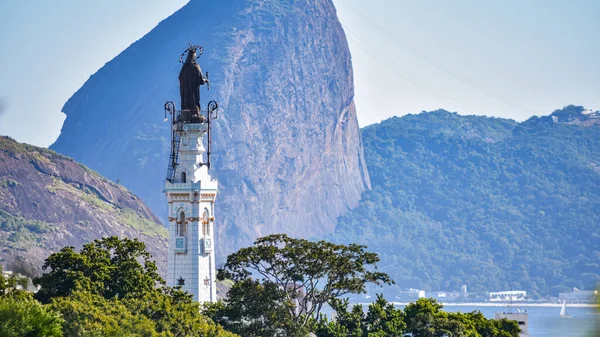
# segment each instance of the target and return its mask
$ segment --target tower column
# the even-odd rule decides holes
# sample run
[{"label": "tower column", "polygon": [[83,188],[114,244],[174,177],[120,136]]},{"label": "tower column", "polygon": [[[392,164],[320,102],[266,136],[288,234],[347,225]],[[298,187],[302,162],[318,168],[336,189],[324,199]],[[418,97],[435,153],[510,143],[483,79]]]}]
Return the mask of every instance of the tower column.
[{"label": "tower column", "polygon": [[[211,120],[216,116],[217,103],[213,101],[209,102],[206,114],[201,114],[199,98],[199,86],[209,82],[203,76],[199,66],[196,62],[196,51],[202,48],[198,46],[190,46],[187,51],[188,55],[179,75],[182,107],[178,111],[172,102],[165,103],[165,118],[167,111],[171,116],[171,151],[167,176],[164,189],[167,198],[169,239],[167,285],[174,287],[179,286],[193,296],[193,301],[204,302],[216,302],[216,273],[214,251],[214,207],[219,183],[211,177],[208,170],[210,166],[210,144]],[[205,134],[208,136],[208,151],[206,157],[203,142]]]}]

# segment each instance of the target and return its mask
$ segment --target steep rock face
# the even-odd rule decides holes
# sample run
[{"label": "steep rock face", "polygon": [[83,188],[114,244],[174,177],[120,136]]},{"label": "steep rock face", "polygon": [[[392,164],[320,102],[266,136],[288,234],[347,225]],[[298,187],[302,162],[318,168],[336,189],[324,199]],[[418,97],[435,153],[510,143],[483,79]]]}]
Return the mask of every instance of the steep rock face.
[{"label": "steep rock face", "polygon": [[114,236],[136,238],[144,241],[157,262],[161,272],[166,272],[166,230],[161,225],[158,218],[134,195],[123,187],[111,182],[71,159],[48,150],[20,143],[6,137],[0,137],[0,250],[0,263],[13,270],[18,270],[30,275],[39,273],[46,257],[51,253],[57,251],[66,246],[80,247],[84,244],[105,236]]},{"label": "steep rock face", "polygon": [[211,98],[218,100],[222,110],[215,125],[212,174],[220,180],[220,190],[217,202],[217,241],[221,256],[261,235],[278,232],[307,237],[320,235],[333,231],[337,216],[358,204],[361,194],[370,184],[364,161],[353,99],[353,79],[350,56],[345,37],[331,0],[268,1],[248,0],[193,0],[94,74],[62,108],[67,117],[60,136],[51,148],[74,158],[111,179],[120,179],[123,184],[142,197],[157,214],[164,215],[164,199],[161,192],[165,176],[169,145],[168,123],[163,123],[162,108],[166,100],[179,101],[177,76],[180,66],[176,59],[190,42],[203,45],[206,51],[199,61],[204,71],[210,71],[211,91],[202,88],[203,109]]}]

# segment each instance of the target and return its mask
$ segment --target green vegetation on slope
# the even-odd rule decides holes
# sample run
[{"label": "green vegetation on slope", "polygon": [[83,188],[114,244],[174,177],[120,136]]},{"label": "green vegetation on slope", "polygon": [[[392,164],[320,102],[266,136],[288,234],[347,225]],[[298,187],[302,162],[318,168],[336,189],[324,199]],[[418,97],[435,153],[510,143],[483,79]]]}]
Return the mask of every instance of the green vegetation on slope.
[{"label": "green vegetation on slope", "polygon": [[535,296],[555,295],[572,287],[592,288],[600,277],[600,124],[570,123],[576,119],[590,122],[579,107],[570,106],[552,115],[560,116],[556,124],[550,116],[532,119],[519,124],[510,120],[473,116],[464,116],[442,111],[395,117],[363,129],[362,134],[367,164],[374,189],[365,193],[359,207],[339,218],[338,226],[332,238],[339,242],[355,242],[366,245],[381,256],[380,268],[397,280],[397,288],[416,287],[432,290],[458,290],[463,283],[473,291],[507,290],[511,286],[527,290]]},{"label": "green vegetation on slope", "polygon": [[0,232],[4,232],[4,235],[0,235],[0,246],[4,246],[19,249],[25,249],[38,244],[43,240],[43,234],[52,230],[52,225],[39,220],[27,220],[21,217],[12,215],[0,209]]}]

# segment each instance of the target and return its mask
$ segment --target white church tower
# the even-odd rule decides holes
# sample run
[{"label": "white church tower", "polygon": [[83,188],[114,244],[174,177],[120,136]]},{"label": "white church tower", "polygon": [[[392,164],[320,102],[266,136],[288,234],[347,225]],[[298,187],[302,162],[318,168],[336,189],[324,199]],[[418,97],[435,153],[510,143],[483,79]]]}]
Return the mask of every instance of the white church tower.
[{"label": "white church tower", "polygon": [[[205,78],[196,60],[202,53],[202,47],[190,45],[179,60],[181,61],[187,51],[187,56],[179,75],[181,100],[181,110],[177,110],[173,102],[166,102],[165,107],[165,121],[169,112],[171,119],[171,151],[167,176],[164,187],[167,203],[169,238],[167,284],[171,286],[179,286],[193,296],[193,300],[200,302],[216,302],[216,276],[214,246],[214,213],[218,182],[209,175],[211,143],[211,120],[216,117],[218,106],[216,102],[210,101],[205,112],[200,109],[200,85],[208,83],[208,72]],[[204,148],[203,141],[206,134],[208,151]]]}]

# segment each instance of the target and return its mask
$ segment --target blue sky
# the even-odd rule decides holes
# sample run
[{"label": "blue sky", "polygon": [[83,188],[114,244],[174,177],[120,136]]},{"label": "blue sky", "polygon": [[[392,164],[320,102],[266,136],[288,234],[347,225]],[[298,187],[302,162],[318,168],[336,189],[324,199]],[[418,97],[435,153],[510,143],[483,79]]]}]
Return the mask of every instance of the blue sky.
[{"label": "blue sky", "polygon": [[[535,114],[542,115],[568,104],[579,104],[595,110],[600,109],[600,1],[590,0],[561,1],[557,0],[500,1],[434,0],[418,1],[396,0],[334,0],[349,41],[355,76],[356,101],[360,126],[364,126],[392,116],[442,108],[460,113],[496,116],[523,120]],[[20,141],[42,146],[50,145],[59,134],[64,118],[61,109],[66,100],[99,68],[187,2],[183,0],[104,0],[100,1],[82,0],[7,0],[0,2],[0,131]]]}]

